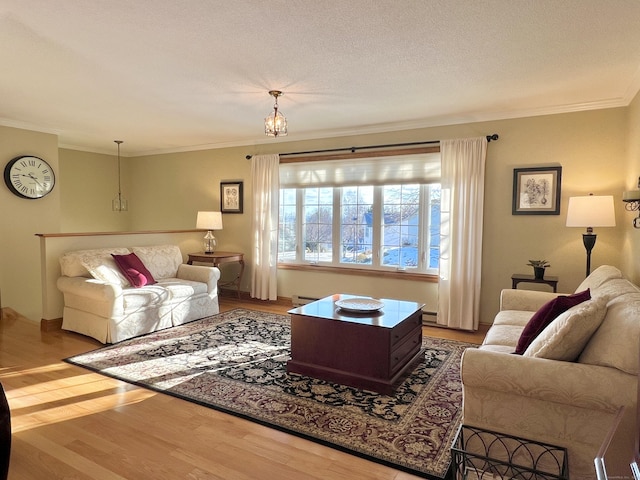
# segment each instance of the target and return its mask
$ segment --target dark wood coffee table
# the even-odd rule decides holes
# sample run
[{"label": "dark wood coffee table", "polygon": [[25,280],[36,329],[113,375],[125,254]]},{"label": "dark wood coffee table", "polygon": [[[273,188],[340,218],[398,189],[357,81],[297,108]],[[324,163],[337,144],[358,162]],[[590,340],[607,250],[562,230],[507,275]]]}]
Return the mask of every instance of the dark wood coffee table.
[{"label": "dark wood coffee table", "polygon": [[423,355],[422,342],[422,304],[389,299],[379,299],[384,305],[379,311],[359,313],[346,311],[335,305],[335,301],[360,297],[351,295],[336,294],[291,310],[291,359],[287,364],[287,371],[392,396],[398,385],[417,364],[417,360]]}]

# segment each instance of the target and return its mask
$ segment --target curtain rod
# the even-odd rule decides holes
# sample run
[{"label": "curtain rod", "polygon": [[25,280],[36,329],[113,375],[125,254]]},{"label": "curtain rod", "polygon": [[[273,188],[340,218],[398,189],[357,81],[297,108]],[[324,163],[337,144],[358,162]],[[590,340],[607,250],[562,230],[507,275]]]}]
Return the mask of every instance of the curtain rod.
[{"label": "curtain rod", "polygon": [[[356,150],[383,148],[399,147],[423,145],[435,144],[440,143],[440,140],[435,140],[431,141],[427,141],[406,143],[393,144],[377,145],[357,147],[352,147],[329,149],[318,150],[298,152],[281,153],[280,156],[290,156],[321,153],[328,153],[350,151],[354,154]],[[486,136],[488,142],[497,141],[499,137],[498,133]],[[250,160],[252,155],[246,155],[245,159]]]}]

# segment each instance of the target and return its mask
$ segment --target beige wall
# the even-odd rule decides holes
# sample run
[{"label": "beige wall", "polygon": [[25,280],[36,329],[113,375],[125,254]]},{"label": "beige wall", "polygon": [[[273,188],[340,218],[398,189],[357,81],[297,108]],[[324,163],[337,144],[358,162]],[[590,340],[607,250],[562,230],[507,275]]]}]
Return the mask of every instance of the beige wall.
[{"label": "beige wall", "polygon": [[[585,256],[580,229],[564,227],[568,197],[590,193],[615,195],[618,224],[615,228],[597,229],[598,239],[592,258],[593,267],[605,263],[616,265],[638,277],[638,267],[630,264],[634,252],[638,254],[640,233],[631,227],[631,214],[623,210],[620,194],[637,180],[638,172],[639,108],[637,98],[630,108],[624,108],[439,127],[380,134],[297,142],[278,139],[261,145],[140,157],[123,158],[123,192],[130,202],[129,213],[119,214],[110,211],[110,202],[117,190],[116,157],[60,149],[59,187],[48,198],[34,202],[14,198],[3,188],[1,197],[17,207],[16,211],[2,202],[2,218],[21,222],[20,229],[3,236],[1,283],[3,304],[10,306],[36,320],[41,316],[40,294],[33,281],[37,268],[29,266],[22,282],[31,286],[27,294],[8,280],[7,272],[32,264],[39,248],[34,233],[44,232],[194,229],[197,210],[219,210],[219,185],[221,181],[243,180],[245,189],[245,214],[224,214],[224,229],[216,233],[220,250],[244,251],[250,264],[251,250],[251,166],[244,155],[476,136],[498,133],[501,139],[489,144],[486,175],[485,231],[484,235],[481,322],[490,323],[497,310],[500,289],[511,287],[511,273],[528,273],[527,259],[544,257],[553,264],[548,273],[560,277],[560,291],[573,291],[584,276]],[[411,299],[426,303],[429,310],[436,309],[437,289],[432,283],[293,271],[279,271],[279,295],[289,297],[295,294],[319,296],[338,291]],[[513,167],[563,165],[561,216],[512,216],[511,209]],[[50,161],[58,155],[55,136],[2,128],[0,134],[9,139],[1,144],[7,161],[16,153],[44,154]],[[242,290],[250,290],[250,266],[242,284]],[[21,217],[34,212],[38,214],[22,223]],[[43,213],[45,203],[54,208]],[[40,143],[44,151],[34,151],[27,148],[39,148]]]},{"label": "beige wall", "polygon": [[[582,241],[582,229],[565,227],[568,197],[590,194],[613,194],[618,227],[594,229],[599,238],[592,254],[592,270],[605,263],[621,267],[621,250],[623,231],[621,224],[623,217],[621,197],[624,180],[624,155],[625,109],[609,109],[597,111],[527,118],[493,123],[502,137],[495,145],[490,144],[487,162],[487,169],[481,305],[481,322],[489,323],[497,311],[500,289],[511,287],[510,277],[512,273],[532,273],[526,265],[528,259],[547,259],[553,267],[546,272],[559,277],[559,292],[573,292],[584,277],[586,254]],[[559,165],[563,167],[562,176],[561,212],[559,216],[531,216],[511,215],[512,182],[513,168],[517,167]]]},{"label": "beige wall", "polygon": [[35,321],[40,319],[42,310],[41,289],[40,248],[37,233],[52,232],[59,232],[60,210],[60,196],[64,182],[59,171],[57,136],[8,127],[0,127],[0,154],[2,169],[14,157],[22,155],[33,155],[44,159],[51,165],[56,175],[56,185],[51,193],[42,199],[30,200],[17,197],[8,191],[3,180],[0,189],[0,215],[2,230],[0,237],[0,293],[3,306],[9,306]]},{"label": "beige wall", "polygon": [[[625,170],[625,190],[634,190],[638,189],[638,177],[640,177],[640,92],[631,104],[627,110],[627,121],[628,130],[626,146],[627,150],[626,154],[627,164]],[[623,253],[623,270],[636,284],[640,284],[640,229],[636,229],[632,227],[633,218],[639,216],[640,212],[626,212],[625,210],[623,217],[625,235]]]},{"label": "beige wall", "polygon": [[[247,266],[249,262],[251,221],[250,213],[251,195],[250,163],[245,159],[246,149],[233,148],[131,158],[129,166],[132,184],[136,185],[130,196],[130,213],[132,217],[132,224],[136,230],[179,229],[195,229],[197,211],[220,211],[220,181],[244,181],[244,214],[223,214],[223,230],[214,232],[218,245],[216,250],[223,251],[246,252]],[[235,277],[235,266],[230,266],[222,271],[222,281]],[[250,291],[250,276],[248,268],[242,280],[241,290]],[[203,247],[199,244],[198,248],[201,252]]]},{"label": "beige wall", "polygon": [[[345,137],[304,142],[275,142],[248,148],[234,148],[134,158],[130,159],[131,182],[138,186],[130,196],[134,229],[193,228],[197,209],[219,209],[219,182],[227,180],[243,180],[245,184],[245,213],[241,215],[224,215],[224,230],[216,233],[221,250],[241,250],[250,257],[250,221],[251,192],[250,163],[244,159],[246,154],[267,153],[475,136],[498,133],[501,140],[489,144],[486,175],[486,206],[483,263],[481,320],[490,323],[497,309],[500,289],[511,287],[511,273],[529,273],[528,259],[545,258],[553,264],[548,273],[560,277],[560,291],[573,291],[584,277],[586,256],[582,241],[582,230],[564,227],[568,196],[589,194],[612,194],[616,200],[618,227],[598,230],[598,241],[592,256],[592,267],[605,263],[622,266],[621,250],[624,235],[621,193],[626,181],[624,152],[626,125],[626,108],[596,111],[451,126],[356,137]],[[293,295],[320,296],[337,291],[378,296],[391,296],[424,302],[429,310],[436,310],[437,286],[431,283],[348,276],[324,273],[281,270],[278,276],[279,295],[289,297]],[[563,169],[561,214],[557,216],[512,216],[511,211],[513,167],[561,165]],[[249,291],[250,267],[241,287]]]},{"label": "beige wall", "polygon": [[[60,227],[62,232],[99,232],[126,231],[131,230],[130,223],[130,212],[113,212],[111,208],[111,200],[116,196],[118,189],[117,156],[100,154],[64,149],[60,149],[59,154],[60,162],[59,175],[64,181],[60,196],[61,204]],[[128,178],[127,169],[129,159],[122,158],[122,192],[128,199]]]}]

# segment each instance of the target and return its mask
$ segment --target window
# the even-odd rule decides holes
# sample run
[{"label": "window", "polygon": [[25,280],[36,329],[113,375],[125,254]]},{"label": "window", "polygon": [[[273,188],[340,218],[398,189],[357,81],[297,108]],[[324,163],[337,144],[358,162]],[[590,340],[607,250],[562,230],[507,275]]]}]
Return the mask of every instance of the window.
[{"label": "window", "polygon": [[340,244],[342,249],[340,262],[349,264],[372,264],[373,240],[373,186],[356,186],[354,187],[344,187],[340,189],[341,204],[340,223],[341,235]]},{"label": "window", "polygon": [[303,190],[303,205],[302,203],[303,214],[301,218],[304,243],[304,248],[302,257],[304,261],[315,263],[323,261],[331,261],[333,246],[333,192],[331,188],[321,188],[314,187]]},{"label": "window", "polygon": [[439,261],[440,187],[439,182],[439,152],[410,155],[375,157],[365,159],[311,162],[281,165],[278,260],[282,263],[314,264],[350,268],[412,271],[418,273],[436,273]]}]

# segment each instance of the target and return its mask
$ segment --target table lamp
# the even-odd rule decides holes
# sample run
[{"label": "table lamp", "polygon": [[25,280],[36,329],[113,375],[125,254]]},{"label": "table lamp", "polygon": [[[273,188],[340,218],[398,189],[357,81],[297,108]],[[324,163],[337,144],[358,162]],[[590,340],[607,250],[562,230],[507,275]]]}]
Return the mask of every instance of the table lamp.
[{"label": "table lamp", "polygon": [[216,246],[216,240],[211,230],[222,230],[223,228],[221,212],[203,211],[199,211],[197,215],[197,221],[196,228],[198,229],[207,230],[207,234],[204,237],[204,254],[213,254]]},{"label": "table lamp", "polygon": [[567,227],[586,227],[587,231],[583,235],[583,243],[585,247],[587,256],[586,265],[586,276],[590,275],[591,263],[591,252],[596,242],[596,235],[593,231],[593,227],[613,227],[616,225],[615,220],[615,214],[613,196],[595,196],[591,194],[587,196],[570,197],[569,200],[566,224]]}]

